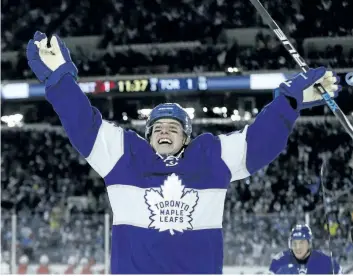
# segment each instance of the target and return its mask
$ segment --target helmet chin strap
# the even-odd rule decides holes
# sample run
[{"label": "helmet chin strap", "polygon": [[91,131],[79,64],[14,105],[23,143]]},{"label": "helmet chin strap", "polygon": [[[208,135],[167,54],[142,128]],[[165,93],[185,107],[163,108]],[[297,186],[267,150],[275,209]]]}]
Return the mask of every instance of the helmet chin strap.
[{"label": "helmet chin strap", "polygon": [[307,251],[307,252],[304,257],[304,259],[308,257],[311,253],[311,249],[310,247]]},{"label": "helmet chin strap", "polygon": [[170,156],[174,156],[175,158],[179,159],[184,152],[185,148],[185,146],[183,146],[177,153],[173,154],[161,154],[157,152],[156,153],[160,158],[164,159]]}]

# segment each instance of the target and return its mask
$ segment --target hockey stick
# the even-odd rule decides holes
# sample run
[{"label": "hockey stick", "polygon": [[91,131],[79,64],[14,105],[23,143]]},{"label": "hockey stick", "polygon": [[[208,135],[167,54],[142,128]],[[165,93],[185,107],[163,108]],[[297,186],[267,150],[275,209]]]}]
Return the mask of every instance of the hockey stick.
[{"label": "hockey stick", "polygon": [[326,191],[327,190],[325,186],[327,169],[327,162],[324,158],[321,168],[320,173],[321,186],[322,190],[322,195],[325,212],[325,213],[327,228],[329,235],[329,247],[331,263],[332,270],[332,274],[335,274],[334,267],[334,263],[332,250],[331,239],[330,225],[329,218],[328,214],[329,206],[327,206],[327,202]]},{"label": "hockey stick", "polygon": [[[264,21],[266,21],[269,26],[272,30],[277,36],[280,40],[286,49],[292,56],[296,62],[305,73],[310,69],[304,60],[299,54],[292,44],[283,32],[264,7],[259,0],[250,0],[261,16]],[[353,127],[345,115],[334,100],[324,88],[321,84],[315,84],[314,87],[320,92],[322,97],[325,101],[328,106],[339,121],[346,131],[351,137],[353,140]]]}]

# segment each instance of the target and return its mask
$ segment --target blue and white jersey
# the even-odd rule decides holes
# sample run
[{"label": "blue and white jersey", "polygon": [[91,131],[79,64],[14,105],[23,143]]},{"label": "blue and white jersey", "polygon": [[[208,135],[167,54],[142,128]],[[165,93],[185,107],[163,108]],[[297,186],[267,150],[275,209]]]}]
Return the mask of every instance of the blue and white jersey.
[{"label": "blue and white jersey", "polygon": [[111,274],[147,274],[151,273],[176,274],[222,274],[223,250],[222,223],[225,195],[230,182],[247,177],[272,161],[284,148],[295,121],[299,114],[292,109],[284,97],[278,97],[259,114],[255,122],[241,131],[217,136],[208,133],[197,137],[188,145],[180,158],[170,157],[163,159],[157,155],[147,141],[134,132],[126,130],[103,119],[99,111],[91,106],[87,98],[70,75],[65,75],[58,85],[47,91],[47,98],[58,114],[72,144],[105,181],[113,214],[111,257]]},{"label": "blue and white jersey", "polygon": [[343,274],[342,269],[338,263],[334,259],[334,273],[333,273],[332,268],[332,264],[330,256],[327,255],[320,251],[316,250],[312,250],[307,262],[303,263],[297,260],[294,256],[290,250],[282,252],[275,256],[271,263],[270,268],[270,272],[274,274],[336,274]]}]

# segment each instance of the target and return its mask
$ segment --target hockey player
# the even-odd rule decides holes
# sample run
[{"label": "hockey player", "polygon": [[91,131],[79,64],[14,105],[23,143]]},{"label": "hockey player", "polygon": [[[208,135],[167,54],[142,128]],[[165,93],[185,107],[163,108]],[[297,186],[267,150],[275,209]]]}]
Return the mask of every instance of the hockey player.
[{"label": "hockey player", "polygon": [[324,68],[313,69],[280,85],[277,96],[257,117],[254,123],[239,131],[217,136],[210,134],[203,134],[191,141],[192,125],[188,114],[177,104],[162,104],[155,107],[148,118],[144,139],[132,131],[128,131],[103,119],[99,110],[92,106],[76,82],[78,72],[65,45],[58,36],[53,35],[48,46],[46,34],[36,32],[33,39],[29,41],[27,48],[28,64],[40,81],[45,83],[47,100],[51,103],[61,122],[72,144],[105,181],[113,215],[111,258],[111,274],[147,274],[152,273],[173,274],[222,274],[223,254],[222,221],[225,196],[230,182],[250,176],[276,158],[286,146],[287,140],[301,109],[324,103],[313,87],[314,83],[321,82],[333,97],[341,90],[336,75]]},{"label": "hockey player", "polygon": [[[288,244],[289,246],[289,250],[279,253],[273,260],[270,266],[270,272],[274,274],[343,274],[341,268],[335,260],[331,260],[331,257],[320,251],[312,249],[312,233],[310,227],[306,225],[296,225],[291,231]],[[334,271],[332,267],[332,261],[334,264]]]}]

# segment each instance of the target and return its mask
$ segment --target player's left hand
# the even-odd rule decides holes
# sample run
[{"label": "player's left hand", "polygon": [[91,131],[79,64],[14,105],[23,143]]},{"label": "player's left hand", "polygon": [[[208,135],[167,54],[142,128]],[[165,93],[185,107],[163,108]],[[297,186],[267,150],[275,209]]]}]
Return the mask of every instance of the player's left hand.
[{"label": "player's left hand", "polygon": [[340,79],[337,74],[332,71],[327,71],[325,67],[320,67],[316,69],[311,69],[305,73],[301,73],[295,77],[280,84],[279,88],[275,90],[275,96],[282,94],[288,97],[294,98],[297,103],[297,109],[301,110],[325,104],[325,100],[321,96],[320,92],[315,88],[314,89],[314,84],[320,83],[330,95],[331,97],[335,98],[342,89],[342,88],[339,84]]},{"label": "player's left hand", "polygon": [[45,82],[47,87],[54,85],[59,82],[62,77],[66,74],[70,74],[76,78],[78,72],[76,67],[74,63],[72,62],[69,50],[64,43],[57,35],[53,35],[50,41],[50,46],[48,46],[48,40],[46,34],[36,31],[33,38],[28,42],[26,54],[27,56],[29,66],[37,77],[40,82]]}]

